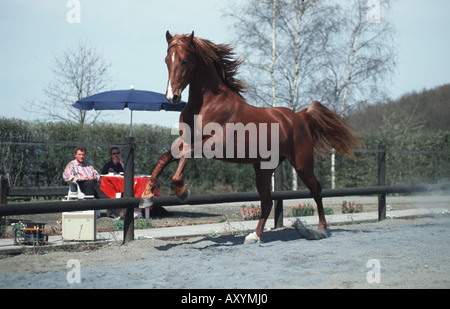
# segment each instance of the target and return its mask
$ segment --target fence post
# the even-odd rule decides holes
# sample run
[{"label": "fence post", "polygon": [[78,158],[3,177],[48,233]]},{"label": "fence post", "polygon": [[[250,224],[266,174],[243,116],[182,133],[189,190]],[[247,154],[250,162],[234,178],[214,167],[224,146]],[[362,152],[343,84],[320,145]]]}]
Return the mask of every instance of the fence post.
[{"label": "fence post", "polygon": [[[378,186],[385,186],[386,184],[386,146],[383,144],[379,144],[378,147]],[[386,195],[387,194],[383,193],[378,195],[378,220],[380,221],[385,219],[386,217]]]},{"label": "fence post", "polygon": [[[126,145],[124,149],[124,197],[134,197],[134,137],[125,137],[124,141]],[[133,207],[129,208],[126,208],[124,221],[123,234],[123,244],[126,244],[134,239],[134,208]]]},{"label": "fence post", "polygon": [[[283,199],[278,199],[274,201],[274,228],[278,228],[283,227]],[[283,189],[283,164],[280,164],[276,170],[275,169],[274,180],[274,191],[282,191]]]},{"label": "fence post", "polygon": [[[0,169],[0,204],[7,204],[8,187],[7,186],[8,184],[7,179],[4,174],[2,169],[1,171]],[[6,228],[6,216],[0,216],[0,236],[3,236],[4,228],[5,226]]]},{"label": "fence post", "polygon": [[3,173],[3,171],[0,171],[0,204],[7,204],[7,203],[8,187],[7,189],[8,184],[7,179]]}]

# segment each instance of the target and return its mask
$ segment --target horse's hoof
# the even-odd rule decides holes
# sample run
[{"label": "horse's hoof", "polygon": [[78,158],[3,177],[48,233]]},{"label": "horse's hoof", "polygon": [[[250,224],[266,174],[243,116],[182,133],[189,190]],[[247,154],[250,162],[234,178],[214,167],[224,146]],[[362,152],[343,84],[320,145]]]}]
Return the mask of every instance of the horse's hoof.
[{"label": "horse's hoof", "polygon": [[245,237],[244,245],[248,245],[258,243],[260,243],[260,239],[257,235],[256,232],[254,232]]},{"label": "horse's hoof", "polygon": [[190,191],[189,189],[185,189],[184,193],[180,196],[178,196],[178,197],[180,201],[180,202],[184,203],[188,201],[190,196]]},{"label": "horse's hoof", "polygon": [[327,224],[325,223],[326,224],[319,223],[318,228],[318,230],[322,231],[326,231],[327,229]]},{"label": "horse's hoof", "polygon": [[141,198],[139,206],[139,208],[144,208],[151,207],[153,204],[153,197],[144,197],[146,198]]}]

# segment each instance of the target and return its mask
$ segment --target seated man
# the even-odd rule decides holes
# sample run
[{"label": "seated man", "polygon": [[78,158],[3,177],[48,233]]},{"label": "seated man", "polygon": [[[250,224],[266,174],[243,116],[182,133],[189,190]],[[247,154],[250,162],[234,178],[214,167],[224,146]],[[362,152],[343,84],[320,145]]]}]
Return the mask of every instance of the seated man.
[{"label": "seated man", "polygon": [[99,182],[100,176],[96,170],[89,164],[85,163],[86,147],[76,147],[74,155],[76,159],[68,163],[63,173],[63,179],[70,184],[72,182],[77,182],[82,192],[87,195],[94,195],[95,198],[103,198],[106,196],[101,192]]}]

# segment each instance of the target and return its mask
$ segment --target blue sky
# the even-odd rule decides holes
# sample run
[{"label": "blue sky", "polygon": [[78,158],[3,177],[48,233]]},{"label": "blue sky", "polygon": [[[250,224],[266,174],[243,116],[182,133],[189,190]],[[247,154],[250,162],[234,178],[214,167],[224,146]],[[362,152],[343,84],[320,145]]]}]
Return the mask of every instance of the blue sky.
[{"label": "blue sky", "polygon": [[[220,43],[230,43],[236,36],[227,19],[222,16],[224,9],[230,2],[226,0],[168,0],[164,1],[148,0],[78,0],[81,5],[80,23],[68,23],[66,17],[71,8],[67,7],[69,0],[0,0],[0,116],[32,120],[38,116],[24,112],[23,106],[32,102],[45,100],[43,89],[53,78],[51,67],[55,55],[61,54],[69,45],[76,46],[79,39],[88,39],[111,65],[114,89],[128,89],[132,84],[137,89],[151,90],[164,93],[167,81],[167,71],[164,61],[166,50],[165,31],[169,30],[173,33],[188,33],[195,29],[196,35]],[[398,54],[397,72],[388,90],[391,98],[396,98],[408,92],[432,88],[450,82],[450,18],[450,0],[397,0],[393,7],[392,19],[397,31],[395,36]],[[133,123],[149,123],[170,126],[178,121],[178,112],[134,112]],[[131,116],[128,110],[114,113],[112,117],[117,122],[128,123]]]}]

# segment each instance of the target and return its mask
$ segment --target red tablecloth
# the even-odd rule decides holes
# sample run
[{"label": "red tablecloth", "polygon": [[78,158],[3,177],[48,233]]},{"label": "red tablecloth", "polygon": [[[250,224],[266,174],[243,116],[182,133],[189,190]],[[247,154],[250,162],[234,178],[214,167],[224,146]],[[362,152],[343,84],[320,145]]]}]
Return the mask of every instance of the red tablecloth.
[{"label": "red tablecloth", "polygon": [[[124,185],[124,176],[102,176],[101,181],[100,188],[103,193],[110,198],[116,198],[116,193],[122,193],[123,197]],[[147,181],[148,181],[149,177],[137,176],[134,179],[134,197],[140,197],[145,189]],[[160,196],[157,186],[154,191],[154,196]]]}]

